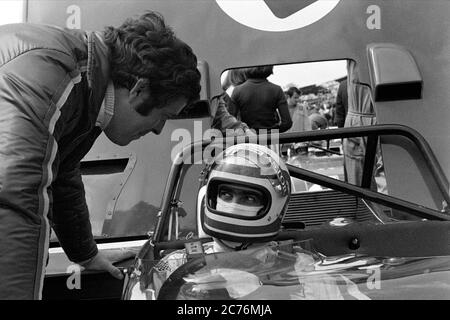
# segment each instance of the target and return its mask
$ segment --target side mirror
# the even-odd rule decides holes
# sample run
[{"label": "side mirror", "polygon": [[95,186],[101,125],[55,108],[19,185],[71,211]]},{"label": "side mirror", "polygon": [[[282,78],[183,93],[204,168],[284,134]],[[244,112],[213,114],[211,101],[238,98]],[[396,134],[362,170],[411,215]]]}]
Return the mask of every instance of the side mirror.
[{"label": "side mirror", "polygon": [[422,93],[423,81],[416,62],[411,54],[403,47],[398,45],[387,43],[368,44],[368,60],[371,79],[374,90],[373,97],[376,102],[402,100],[421,99]]}]

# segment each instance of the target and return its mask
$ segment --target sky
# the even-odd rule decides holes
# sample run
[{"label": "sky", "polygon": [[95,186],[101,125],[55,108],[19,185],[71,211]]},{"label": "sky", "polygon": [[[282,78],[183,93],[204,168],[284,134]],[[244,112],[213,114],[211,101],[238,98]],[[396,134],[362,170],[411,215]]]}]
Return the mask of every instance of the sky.
[{"label": "sky", "polygon": [[281,86],[283,89],[287,89],[286,85],[293,82],[298,87],[302,87],[315,84],[320,84],[325,82],[343,77],[347,75],[346,64],[346,60],[340,60],[338,61],[327,61],[308,63],[304,63],[284,65],[274,66],[274,72],[268,79],[268,80]]},{"label": "sky", "polygon": [[0,0],[0,25],[4,24],[22,22],[23,16],[23,1],[21,0]]}]

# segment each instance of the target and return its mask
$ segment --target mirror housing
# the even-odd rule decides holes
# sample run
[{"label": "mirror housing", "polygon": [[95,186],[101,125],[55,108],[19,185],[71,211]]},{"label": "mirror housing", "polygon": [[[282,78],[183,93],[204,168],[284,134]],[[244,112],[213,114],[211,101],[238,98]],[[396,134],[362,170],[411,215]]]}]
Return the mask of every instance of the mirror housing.
[{"label": "mirror housing", "polygon": [[368,61],[373,91],[374,102],[420,99],[422,98],[422,93],[423,81],[416,62],[411,54],[403,47],[398,45],[387,43],[378,43],[374,44],[369,44],[367,48],[368,54]]}]

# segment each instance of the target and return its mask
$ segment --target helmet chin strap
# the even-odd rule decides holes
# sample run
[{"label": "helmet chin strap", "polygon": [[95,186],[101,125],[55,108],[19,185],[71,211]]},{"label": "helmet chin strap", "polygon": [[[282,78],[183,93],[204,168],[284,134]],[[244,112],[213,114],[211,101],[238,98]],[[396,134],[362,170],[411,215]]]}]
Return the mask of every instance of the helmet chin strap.
[{"label": "helmet chin strap", "polygon": [[214,240],[218,242],[223,246],[229,249],[236,251],[244,250],[248,248],[251,244],[252,243],[239,243],[225,240],[217,239],[219,238],[214,238]]}]

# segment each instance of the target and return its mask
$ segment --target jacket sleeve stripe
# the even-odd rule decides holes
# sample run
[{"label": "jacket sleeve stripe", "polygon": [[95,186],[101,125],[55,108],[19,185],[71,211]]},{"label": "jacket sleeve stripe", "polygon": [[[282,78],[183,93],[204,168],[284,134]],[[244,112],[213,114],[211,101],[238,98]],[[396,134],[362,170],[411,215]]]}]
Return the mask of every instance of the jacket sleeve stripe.
[{"label": "jacket sleeve stripe", "polygon": [[79,83],[81,80],[81,76],[78,76],[70,81],[56,104],[56,108],[55,112],[51,118],[49,124],[49,129],[50,137],[53,141],[53,146],[47,166],[47,170],[45,171],[49,174],[47,176],[48,178],[43,188],[45,200],[44,198],[44,216],[48,216],[47,215],[49,208],[49,202],[48,197],[47,190],[53,180],[52,166],[55,159],[58,147],[56,141],[54,141],[53,135],[55,126],[61,114],[60,110],[67,100],[75,84]]},{"label": "jacket sleeve stripe", "polygon": [[54,174],[53,173],[52,167],[56,157],[58,149],[57,141],[53,137],[55,126],[61,114],[60,110],[67,100],[75,84],[79,83],[82,79],[80,74],[69,81],[65,89],[62,93],[55,106],[56,107],[54,113],[50,119],[48,128],[49,132],[49,138],[48,147],[51,153],[47,153],[44,163],[43,170],[43,180],[47,178],[42,189],[43,201],[43,212],[42,216],[45,223],[45,230],[42,231],[41,242],[39,248],[43,248],[43,252],[41,256],[43,256],[42,265],[37,267],[39,268],[37,275],[39,277],[35,283],[39,283],[38,292],[35,292],[39,300],[42,299],[42,291],[45,274],[45,265],[47,260],[49,245],[49,241],[50,225],[47,217],[49,211],[50,201],[48,193],[48,188],[52,183]]}]

